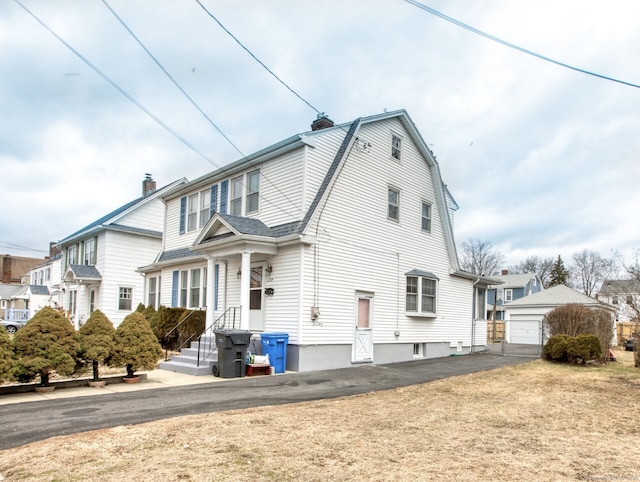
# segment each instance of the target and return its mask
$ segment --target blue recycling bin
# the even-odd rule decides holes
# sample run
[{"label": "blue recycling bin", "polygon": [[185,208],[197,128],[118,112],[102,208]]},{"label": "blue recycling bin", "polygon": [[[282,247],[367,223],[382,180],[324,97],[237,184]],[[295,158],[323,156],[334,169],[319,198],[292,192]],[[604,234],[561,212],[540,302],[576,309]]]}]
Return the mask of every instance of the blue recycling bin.
[{"label": "blue recycling bin", "polygon": [[261,333],[262,351],[264,355],[269,355],[270,365],[274,367],[275,373],[284,373],[286,369],[286,354],[289,335],[286,333]]}]

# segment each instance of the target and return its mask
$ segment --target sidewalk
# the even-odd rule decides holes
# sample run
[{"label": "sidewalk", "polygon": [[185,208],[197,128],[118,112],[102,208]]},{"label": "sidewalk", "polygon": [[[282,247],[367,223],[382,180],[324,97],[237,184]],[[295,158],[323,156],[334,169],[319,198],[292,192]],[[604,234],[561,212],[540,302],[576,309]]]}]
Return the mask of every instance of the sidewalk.
[{"label": "sidewalk", "polygon": [[157,369],[156,370],[135,372],[139,374],[146,375],[146,379],[134,384],[124,383],[112,383],[99,388],[84,386],[69,388],[56,388],[53,392],[43,393],[32,392],[5,394],[0,395],[0,405],[5,405],[36,401],[81,397],[97,396],[115,393],[122,393],[153,389],[212,383],[231,380],[224,378],[219,378],[212,375],[204,376],[194,376]]}]

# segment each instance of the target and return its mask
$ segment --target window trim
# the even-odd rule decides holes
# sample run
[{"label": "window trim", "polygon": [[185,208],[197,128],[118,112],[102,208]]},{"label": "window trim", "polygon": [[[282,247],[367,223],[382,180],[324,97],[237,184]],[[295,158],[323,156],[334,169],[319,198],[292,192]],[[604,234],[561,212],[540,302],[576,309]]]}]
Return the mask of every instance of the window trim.
[{"label": "window trim", "polygon": [[[398,223],[400,222],[400,213],[401,193],[400,189],[394,187],[388,184],[387,197],[387,220],[392,221]],[[390,195],[392,192],[396,193],[397,197],[395,204],[391,204]],[[390,211],[393,206],[396,210],[396,217],[392,217]]]},{"label": "window trim", "polygon": [[[437,276],[432,273],[426,272],[419,270],[413,270],[405,274],[404,280],[405,286],[405,316],[412,317],[435,318],[438,316],[439,299],[439,280]],[[432,294],[434,309],[433,311],[423,311],[425,291],[424,281],[434,282],[433,290],[434,294]],[[416,280],[415,288],[416,292],[409,292],[409,279]],[[409,295],[415,300],[415,310],[408,309]],[[410,286],[413,290],[414,285]]]},{"label": "window trim", "polygon": [[[133,299],[134,295],[133,294],[134,288],[131,286],[126,286],[118,286],[117,310],[118,311],[122,311],[133,312]],[[122,307],[122,302],[127,299],[122,297],[123,293],[123,290],[129,290],[129,296],[128,300],[130,305],[130,308]]]},{"label": "window trim", "polygon": [[[260,204],[259,200],[260,196],[260,184],[261,172],[260,168],[246,173],[246,181],[245,210],[245,214],[249,214],[258,213],[260,209]],[[256,209],[250,211],[250,198],[254,197],[254,195],[257,199],[256,204]],[[251,179],[255,174],[257,181],[257,188],[255,191],[251,191],[252,187]]]},{"label": "window trim", "polygon": [[200,230],[206,225],[210,218],[211,214],[211,189],[209,188],[199,192],[199,199],[198,203],[199,208],[198,213],[198,224]]},{"label": "window trim", "polygon": [[513,290],[511,289],[506,289],[505,287],[504,294],[504,303],[510,302],[513,301]]},{"label": "window trim", "polygon": [[[392,132],[391,134],[390,153],[390,158],[397,162],[402,162],[402,148],[403,140],[402,136]],[[396,139],[397,141],[397,146],[396,143]]]},{"label": "window trim", "polygon": [[229,200],[229,214],[236,216],[242,216],[243,212],[243,207],[244,175],[240,175],[230,179]]},{"label": "window trim", "polygon": [[[433,212],[432,203],[422,200],[421,217],[421,231],[431,234],[432,230],[432,222]],[[424,217],[424,208],[428,206],[428,217]],[[428,222],[428,229],[425,229],[424,225],[426,219]]]}]

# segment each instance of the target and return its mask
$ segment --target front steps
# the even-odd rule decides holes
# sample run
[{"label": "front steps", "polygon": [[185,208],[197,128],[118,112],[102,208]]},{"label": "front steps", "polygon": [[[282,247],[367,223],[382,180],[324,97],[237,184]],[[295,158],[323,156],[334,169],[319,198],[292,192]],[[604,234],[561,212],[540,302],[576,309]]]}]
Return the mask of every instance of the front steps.
[{"label": "front steps", "polygon": [[197,366],[198,354],[198,342],[192,342],[190,348],[182,348],[180,355],[174,355],[167,361],[160,362],[159,369],[195,376],[203,376],[207,375],[212,376],[212,365],[217,362],[217,350],[211,354],[207,360],[201,361],[200,366]]}]

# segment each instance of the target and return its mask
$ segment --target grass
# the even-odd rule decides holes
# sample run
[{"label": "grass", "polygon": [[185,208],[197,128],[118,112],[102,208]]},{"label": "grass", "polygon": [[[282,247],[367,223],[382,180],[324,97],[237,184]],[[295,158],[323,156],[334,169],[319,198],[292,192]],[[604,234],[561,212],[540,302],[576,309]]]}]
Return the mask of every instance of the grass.
[{"label": "grass", "polygon": [[636,419],[640,409],[640,370],[633,367],[632,352],[617,351],[618,361],[598,368],[558,365],[539,360],[520,365],[441,380],[432,383],[338,399],[175,418],[134,426],[123,426],[68,436],[63,436],[0,452],[0,473],[8,480],[117,481],[122,480],[311,481],[342,480],[368,481],[443,480],[548,480],[640,480],[640,429]]}]

